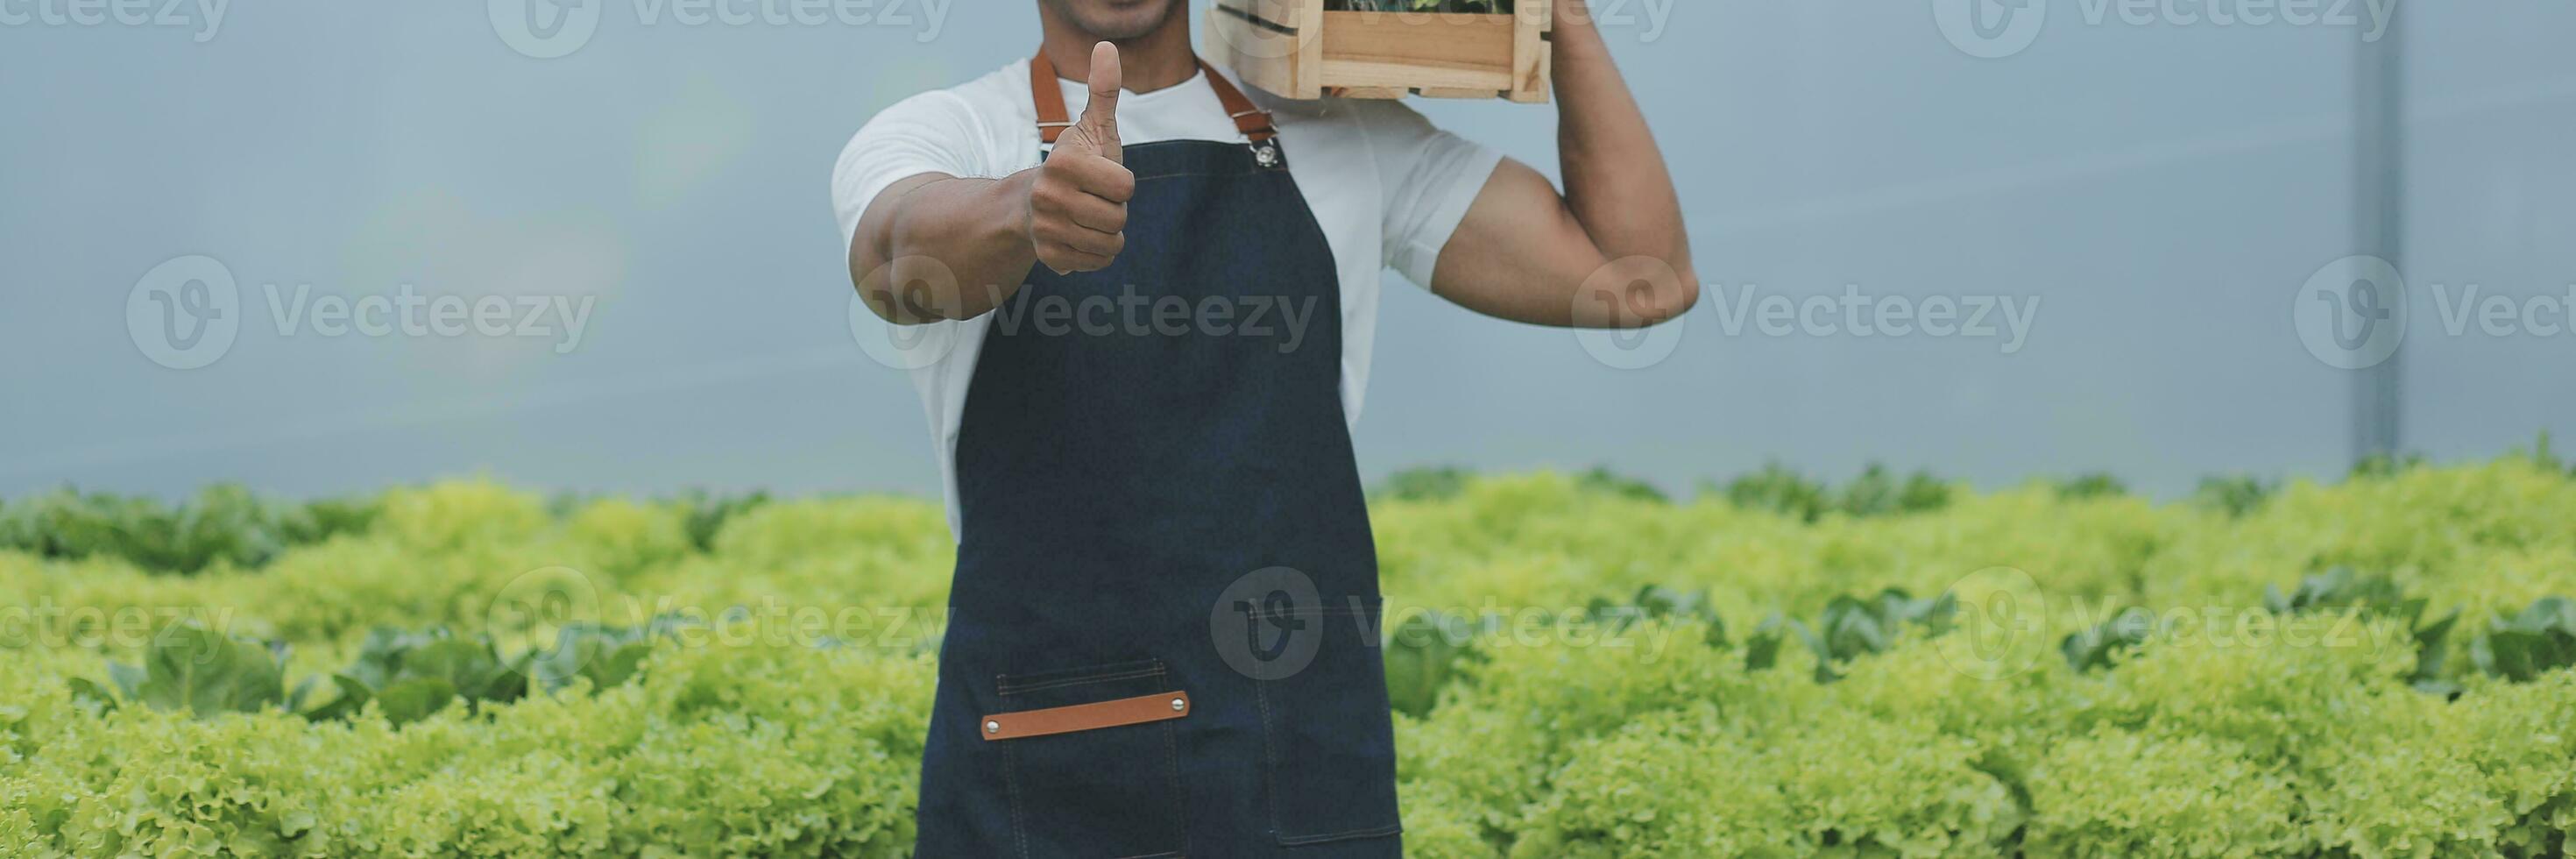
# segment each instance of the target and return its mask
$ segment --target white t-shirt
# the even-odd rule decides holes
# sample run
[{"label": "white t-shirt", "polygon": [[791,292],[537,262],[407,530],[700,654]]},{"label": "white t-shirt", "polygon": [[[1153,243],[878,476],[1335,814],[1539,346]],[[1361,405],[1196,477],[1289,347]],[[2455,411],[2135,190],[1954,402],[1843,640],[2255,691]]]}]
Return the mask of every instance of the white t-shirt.
[{"label": "white t-shirt", "polygon": [[[1246,86],[1246,94],[1273,115],[1295,180],[1327,237],[1339,270],[1343,354],[1341,391],[1347,420],[1357,422],[1368,381],[1381,271],[1392,267],[1418,284],[1429,285],[1439,254],[1500,160],[1500,153],[1437,129],[1410,108],[1394,100],[1283,100]],[[963,85],[910,97],[875,116],[849,142],[838,159],[831,184],[841,235],[847,242],[869,204],[894,182],[930,172],[968,178],[1001,178],[1040,165],[1040,145],[1026,59]],[[919,338],[944,345],[947,351],[911,371],[936,443],[953,532],[960,528],[954,454],[968,390],[992,313]],[[1128,146],[1174,139],[1245,142],[1202,73],[1175,87],[1121,96],[1118,119],[1121,141]],[[1058,80],[1070,117],[1081,116],[1090,93],[1080,82]]]}]

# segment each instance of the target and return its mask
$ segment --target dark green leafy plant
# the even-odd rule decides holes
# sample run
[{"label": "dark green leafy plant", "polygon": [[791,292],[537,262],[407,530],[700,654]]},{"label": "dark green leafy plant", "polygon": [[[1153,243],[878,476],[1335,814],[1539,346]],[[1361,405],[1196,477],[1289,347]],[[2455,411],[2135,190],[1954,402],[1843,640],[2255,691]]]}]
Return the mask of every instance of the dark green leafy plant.
[{"label": "dark green leafy plant", "polygon": [[528,675],[543,690],[551,693],[572,684],[575,679],[586,678],[597,688],[606,688],[626,683],[638,674],[645,659],[650,655],[656,635],[667,630],[666,621],[658,618],[654,624],[637,628],[609,627],[586,624],[567,626],[560,630],[555,645],[541,652],[533,652],[526,668]]},{"label": "dark green leafy plant", "polygon": [[399,725],[417,721],[461,699],[469,708],[518,700],[528,693],[528,665],[536,656],[534,650],[506,662],[488,638],[458,639],[444,629],[415,633],[381,628],[370,633],[353,665],[329,678],[340,694],[330,702],[305,713],[314,720],[343,719],[353,715],[373,700],[391,724]]},{"label": "dark green leafy plant", "polygon": [[688,510],[683,526],[692,544],[700,552],[712,551],[717,536],[726,522],[769,503],[772,497],[765,492],[726,496],[699,490],[691,490],[673,499]]},{"label": "dark green leafy plant", "polygon": [[2057,485],[2059,497],[2070,500],[2079,500],[2108,497],[2119,497],[2129,494],[2129,489],[2124,482],[2114,476],[2104,473],[2091,473],[2060,481]]},{"label": "dark green leafy plant", "polygon": [[2159,625],[2154,613],[2142,608],[2133,607],[2124,610],[2108,620],[2087,629],[2071,634],[2061,641],[2060,650],[2071,668],[2080,673],[2113,667],[2121,656],[2150,639],[2158,630]]},{"label": "dark green leafy plant", "polygon": [[1899,479],[1893,471],[1880,463],[1870,463],[1858,477],[1838,493],[1822,482],[1811,480],[1775,461],[1758,471],[1737,478],[1719,489],[1731,504],[1748,509],[1767,510],[1810,523],[1835,512],[1856,517],[1864,517],[1932,512],[1949,506],[1953,485],[1925,471],[1918,471]]},{"label": "dark green leafy plant", "polygon": [[2201,481],[2192,498],[2194,505],[2224,513],[2232,518],[2241,518],[2261,508],[2278,489],[2278,485],[2250,475],[2209,476]]},{"label": "dark green leafy plant", "polygon": [[[1479,635],[1503,632],[1502,617],[1470,618],[1434,611],[1411,614],[1389,634],[1384,659],[1392,708],[1419,718],[1427,715],[1437,704],[1443,689],[1465,676],[1467,664],[1482,657],[1473,642]],[[1727,645],[1726,626],[1710,604],[1706,590],[1686,592],[1659,586],[1647,586],[1625,604],[1595,597],[1577,620],[1601,626],[1608,635],[1625,632],[1641,621],[1690,621],[1704,626],[1703,641],[1712,646]]]},{"label": "dark green leafy plant", "polygon": [[186,711],[198,716],[283,709],[316,721],[351,719],[372,701],[392,725],[412,723],[460,702],[471,710],[520,700],[535,691],[554,692],[585,678],[598,690],[635,680],[659,636],[667,634],[675,621],[658,617],[653,624],[635,629],[585,625],[564,627],[553,645],[504,659],[488,637],[460,638],[443,628],[412,632],[382,628],[369,633],[352,665],[326,677],[336,695],[314,707],[305,704],[326,678],[310,676],[287,692],[283,686],[284,647],[223,635],[191,623],[172,625],[155,638],[140,666],[109,661],[108,672],[115,692],[83,677],[68,681],[76,701],[98,709],[114,709],[122,703],[139,703],[159,711]]},{"label": "dark green leafy plant", "polygon": [[2392,477],[2425,466],[2428,462],[2420,453],[2380,453],[2366,456],[2355,463],[2349,475],[2350,479],[2382,479]]},{"label": "dark green leafy plant", "polygon": [[1442,690],[1460,678],[1466,662],[1477,657],[1471,641],[1460,637],[1472,631],[1472,621],[1438,612],[1424,612],[1407,617],[1391,635],[1384,657],[1391,706],[1394,710],[1419,718],[1427,716],[1437,704]]},{"label": "dark green leafy plant", "polygon": [[2270,584],[2265,587],[2265,606],[2270,612],[2283,615],[2345,611],[2400,620],[2408,626],[2419,653],[2418,666],[2408,680],[2419,690],[2440,694],[2456,694],[2459,688],[2444,677],[2448,668],[2449,634],[2459,618],[2456,610],[2428,624],[2423,620],[2429,601],[2407,595],[2399,584],[2387,576],[2362,576],[2347,568],[2337,568],[2304,578],[2296,589],[2286,594]]},{"label": "dark green leafy plant", "polygon": [[242,568],[262,567],[288,547],[325,540],[339,534],[363,531],[372,524],[376,508],[367,502],[325,501],[300,506],[263,500],[239,485],[221,484],[206,488],[187,503],[174,508],[155,499],[63,489],[11,502],[0,509],[0,547],[55,558],[119,557],[147,570],[189,574],[221,562]]},{"label": "dark green leafy plant", "polygon": [[1612,472],[1606,466],[1593,468],[1579,477],[1578,485],[1588,491],[1604,493],[1632,500],[1659,502],[1669,502],[1668,498],[1663,492],[1647,482]]},{"label": "dark green leafy plant", "polygon": [[2558,597],[2540,599],[2515,617],[2493,619],[2487,631],[2470,644],[2471,661],[2479,671],[2514,682],[2533,682],[2544,674],[2576,667],[2576,601]]},{"label": "dark green leafy plant", "polygon": [[1393,501],[1427,502],[1451,499],[1462,493],[1472,473],[1463,468],[1452,466],[1405,469],[1390,475],[1380,486],[1375,494],[1377,499]]},{"label": "dark green leafy plant", "polygon": [[1775,666],[1781,644],[1793,637],[1817,656],[1816,681],[1832,682],[1842,677],[1838,666],[1865,656],[1879,654],[1897,644],[1907,626],[1917,627],[1926,636],[1945,635],[1954,625],[1958,609],[1955,595],[1946,593],[1932,599],[1918,599],[1901,589],[1891,588],[1869,599],[1839,595],[1829,602],[1813,625],[1775,613],[1758,626],[1746,644],[1746,668],[1760,671]]},{"label": "dark green leafy plant", "polygon": [[1650,585],[1641,589],[1633,599],[1623,604],[1600,598],[1593,599],[1586,608],[1586,615],[1591,622],[1603,625],[1613,632],[1624,632],[1640,621],[1661,621],[1680,620],[1698,623],[1705,628],[1704,639],[1711,646],[1726,646],[1727,640],[1726,625],[1710,603],[1708,590],[1683,591],[1658,585]]},{"label": "dark green leafy plant", "polygon": [[2394,579],[2384,576],[2362,576],[2350,569],[2338,567],[2321,574],[2304,577],[2295,590],[2285,593],[2276,586],[2266,584],[2264,601],[2267,609],[2277,614],[2291,614],[2317,610],[2358,609],[2370,614],[2409,617],[2419,616],[2427,603],[2421,599],[2409,599]]},{"label": "dark green leafy plant", "polygon": [[1759,471],[1738,477],[1726,484],[1722,491],[1729,502],[1743,508],[1769,511],[1805,521],[1815,521],[1829,505],[1824,484],[1808,479],[1776,461],[1767,464]]},{"label": "dark green leafy plant", "polygon": [[1891,470],[1880,464],[1873,463],[1841,493],[1840,509],[1848,515],[1859,517],[1928,512],[1944,508],[1949,504],[1952,486],[1924,471],[1918,471],[1899,481]]},{"label": "dark green leafy plant", "polygon": [[82,677],[70,681],[76,698],[100,709],[114,709],[120,699],[161,711],[185,711],[200,717],[229,713],[255,712],[284,705],[288,699],[283,690],[283,647],[274,648],[248,639],[233,637],[190,623],[168,626],[153,638],[139,666],[113,662],[108,665],[110,679],[120,694],[116,695]]}]

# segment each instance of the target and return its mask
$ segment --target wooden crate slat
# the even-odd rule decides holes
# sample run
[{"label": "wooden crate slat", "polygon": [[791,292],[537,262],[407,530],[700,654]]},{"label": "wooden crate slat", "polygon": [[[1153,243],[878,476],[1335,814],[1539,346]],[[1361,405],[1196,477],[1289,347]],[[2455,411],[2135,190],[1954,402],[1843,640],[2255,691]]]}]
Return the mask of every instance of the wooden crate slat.
[{"label": "wooden crate slat", "polygon": [[1514,59],[1515,18],[1497,15],[1438,15],[1379,12],[1325,12],[1321,51],[1327,62],[1336,60],[1370,65],[1412,65],[1463,70],[1499,71],[1508,77]]},{"label": "wooden crate slat", "polygon": [[1423,87],[1412,90],[1412,94],[1428,98],[1457,99],[1491,99],[1498,96],[1498,91],[1491,89]]},{"label": "wooden crate slat", "polygon": [[1514,102],[1538,103],[1548,101],[1552,71],[1552,46],[1546,39],[1552,28],[1553,2],[1524,0],[1516,4],[1512,64],[1514,83],[1505,97]]},{"label": "wooden crate slat", "polygon": [[1211,58],[1232,68],[1245,83],[1288,98],[1400,98],[1410,94],[1444,98],[1505,98],[1523,103],[1548,100],[1551,50],[1543,35],[1551,24],[1552,5],[1544,0],[1521,0],[1513,14],[1323,11],[1324,0],[1216,0],[1208,15],[1206,48]]},{"label": "wooden crate slat", "polygon": [[1424,88],[1458,90],[1475,89],[1493,97],[1512,88],[1512,80],[1507,70],[1463,68],[1409,64],[1391,61],[1376,62],[1328,57],[1323,61],[1323,77],[1329,86],[1358,89],[1381,88],[1410,90]]},{"label": "wooden crate slat", "polygon": [[1285,97],[1307,99],[1321,97],[1320,40],[1314,22],[1319,19],[1322,0],[1219,0],[1208,12],[1208,53],[1225,57],[1219,61],[1232,68],[1245,83]]}]

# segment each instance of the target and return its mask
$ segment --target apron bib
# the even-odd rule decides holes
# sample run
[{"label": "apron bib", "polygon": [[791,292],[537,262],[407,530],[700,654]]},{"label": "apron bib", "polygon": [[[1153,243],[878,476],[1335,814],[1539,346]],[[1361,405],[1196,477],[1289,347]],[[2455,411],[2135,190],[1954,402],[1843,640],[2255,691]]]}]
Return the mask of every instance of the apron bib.
[{"label": "apron bib", "polygon": [[[1137,176],[1125,252],[1105,270],[1058,276],[1041,265],[995,314],[970,385],[955,454],[962,534],[920,787],[918,855],[925,857],[1400,857],[1391,720],[1381,660],[1376,557],[1340,395],[1342,344],[1339,276],[1330,247],[1290,174],[1271,120],[1216,71],[1201,69],[1250,143],[1171,141],[1125,147],[1124,164]],[[1032,62],[1032,90],[1045,143],[1070,125],[1052,65]]]}]

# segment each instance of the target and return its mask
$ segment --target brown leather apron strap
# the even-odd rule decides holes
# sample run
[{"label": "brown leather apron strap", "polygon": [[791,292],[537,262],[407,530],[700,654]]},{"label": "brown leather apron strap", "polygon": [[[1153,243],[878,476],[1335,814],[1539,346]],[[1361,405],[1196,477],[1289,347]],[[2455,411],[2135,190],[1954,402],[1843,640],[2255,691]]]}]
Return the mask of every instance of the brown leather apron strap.
[{"label": "brown leather apron strap", "polygon": [[1066,128],[1072,127],[1053,63],[1041,51],[1030,63],[1032,91],[1039,129],[1043,143],[1053,145]]},{"label": "brown leather apron strap", "polygon": [[1177,691],[1112,701],[1047,709],[986,715],[980,734],[988,741],[1018,739],[1093,730],[1182,718],[1188,714],[1190,701],[1186,692]]},{"label": "brown leather apron strap", "polygon": [[[1042,142],[1051,146],[1072,123],[1062,95],[1055,67],[1042,51],[1030,63],[1033,101]],[[1278,136],[1275,124],[1270,114],[1260,109],[1220,72],[1201,59],[1197,63],[1240,133],[1253,143],[1262,143]]]},{"label": "brown leather apron strap", "polygon": [[1224,108],[1235,123],[1239,131],[1253,143],[1261,143],[1276,137],[1277,132],[1270,114],[1259,109],[1224,75],[1200,58],[1198,63]]}]

